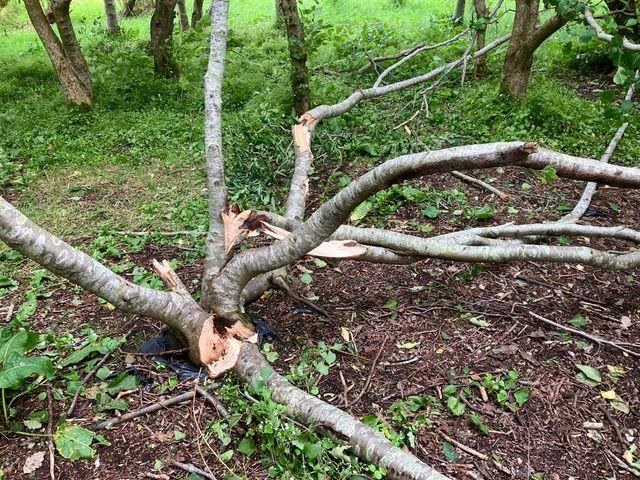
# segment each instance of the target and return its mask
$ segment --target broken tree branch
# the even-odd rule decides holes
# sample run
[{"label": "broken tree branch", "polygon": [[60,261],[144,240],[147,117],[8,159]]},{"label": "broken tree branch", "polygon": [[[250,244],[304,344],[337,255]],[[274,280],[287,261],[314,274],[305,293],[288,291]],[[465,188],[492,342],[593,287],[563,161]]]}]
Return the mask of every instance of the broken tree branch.
[{"label": "broken tree branch", "polygon": [[[584,11],[584,15],[585,19],[590,26],[595,30],[597,38],[603,41],[610,42],[613,40],[614,36],[605,32],[593,16],[593,15],[589,8],[585,7]],[[633,51],[640,51],[640,44],[634,43],[630,41],[626,38],[623,38],[622,47],[625,49]]]}]

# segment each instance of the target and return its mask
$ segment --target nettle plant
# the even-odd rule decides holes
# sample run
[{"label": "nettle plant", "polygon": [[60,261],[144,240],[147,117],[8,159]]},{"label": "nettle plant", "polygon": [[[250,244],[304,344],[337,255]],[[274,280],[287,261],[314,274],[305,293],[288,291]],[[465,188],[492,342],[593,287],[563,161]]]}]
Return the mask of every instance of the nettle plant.
[{"label": "nettle plant", "polygon": [[[155,271],[169,291],[154,290],[154,281],[137,271],[148,287],[131,283],[109,268],[33,223],[5,199],[0,197],[0,240],[48,270],[100,297],[114,307],[165,323],[175,331],[189,351],[190,359],[215,378],[232,369],[242,381],[268,389],[268,398],[301,423],[317,426],[339,438],[356,455],[392,478],[446,478],[435,470],[354,417],[291,384],[286,378],[275,372],[255,345],[258,335],[245,309],[268,289],[285,279],[288,267],[305,257],[407,265],[433,258],[450,261],[475,263],[529,261],[571,263],[613,270],[631,270],[640,266],[640,250],[611,253],[586,246],[538,244],[537,240],[560,236],[573,241],[577,237],[603,238],[640,243],[640,232],[628,228],[594,226],[577,222],[587,208],[598,183],[624,188],[640,188],[640,169],[607,164],[616,143],[612,143],[602,162],[548,150],[532,142],[516,141],[469,145],[425,152],[410,153],[385,161],[347,185],[308,215],[306,209],[310,168],[313,164],[312,139],[315,129],[326,119],[344,114],[364,101],[433,81],[437,85],[441,76],[509,42],[510,36],[501,37],[465,57],[418,76],[387,84],[382,80],[411,53],[381,73],[372,88],[359,89],[337,104],[316,106],[302,115],[292,129],[295,165],[283,216],[265,211],[240,211],[230,206],[225,179],[221,122],[221,92],[225,67],[228,1],[213,0],[209,61],[205,82],[205,156],[208,185],[208,232],[205,243],[206,253],[200,300],[196,302],[168,262],[155,262]],[[361,228],[346,224],[351,214],[379,192],[404,181],[443,173],[506,167],[532,169],[554,176],[591,182],[574,211],[557,222],[479,227],[441,235],[418,237],[380,228]],[[493,392],[498,403],[524,403],[524,394],[512,389],[513,378],[487,380],[486,390]],[[273,243],[249,249],[243,242],[247,237],[263,235],[273,238]],[[313,366],[323,370],[333,359],[328,349],[322,363]],[[475,213],[476,218],[489,217],[490,209]],[[28,348],[33,341],[21,334]],[[460,407],[452,400],[449,409]],[[622,47],[634,47],[627,41]]]}]

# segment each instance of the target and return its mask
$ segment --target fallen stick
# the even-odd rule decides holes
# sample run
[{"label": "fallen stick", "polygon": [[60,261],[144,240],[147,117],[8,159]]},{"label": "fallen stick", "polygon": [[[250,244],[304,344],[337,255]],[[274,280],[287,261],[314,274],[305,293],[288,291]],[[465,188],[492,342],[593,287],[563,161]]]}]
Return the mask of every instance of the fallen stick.
[{"label": "fallen stick", "polygon": [[55,480],[55,452],[53,434],[53,399],[51,389],[51,385],[47,384],[47,389],[48,413],[47,431],[48,439],[49,461],[49,471],[51,480]]},{"label": "fallen stick", "polygon": [[626,440],[617,422],[611,415],[604,406],[598,404],[598,407],[605,416],[614,429],[617,437],[623,449],[626,449],[629,444]]},{"label": "fallen stick", "polygon": [[600,345],[605,345],[622,351],[637,358],[640,358],[640,353],[632,351],[612,341],[601,338],[587,333],[578,329],[562,325],[549,319],[530,311],[529,310],[529,315],[534,318],[550,325],[554,327],[574,334],[582,337]]},{"label": "fallen stick", "polygon": [[369,387],[374,373],[379,359],[386,343],[388,338],[389,337],[385,336],[377,353],[372,362],[368,376],[362,390],[357,397],[350,402],[347,406],[349,407],[355,405],[364,395],[367,391]]},{"label": "fallen stick", "polygon": [[171,461],[170,464],[171,465],[181,469],[187,472],[199,475],[210,480],[217,480],[215,476],[205,471],[200,469],[192,464],[189,464],[175,461]]},{"label": "fallen stick", "polygon": [[[81,390],[84,386],[96,373],[104,363],[108,360],[115,350],[116,349],[112,349],[105,353],[103,357],[94,366],[90,372],[85,375],[77,389],[67,412],[67,417],[71,417],[77,403]],[[135,327],[133,327],[124,335],[125,341],[131,333]]]},{"label": "fallen stick", "polygon": [[181,394],[165,400],[141,408],[129,413],[125,414],[120,417],[116,417],[100,423],[95,426],[93,430],[99,430],[108,429],[119,424],[146,414],[155,412],[164,408],[191,400],[195,396],[194,391],[189,391],[189,392]]},{"label": "fallen stick", "polygon": [[220,401],[218,398],[211,394],[204,388],[203,388],[198,385],[195,386],[195,391],[209,402],[223,418],[227,419],[231,416],[228,411]]},{"label": "fallen stick", "polygon": [[275,285],[282,291],[288,295],[294,300],[303,304],[310,308],[329,320],[332,320],[332,316],[325,310],[318,306],[312,302],[300,296],[296,293],[293,290],[284,279],[278,277],[274,279]]},{"label": "fallen stick", "polygon": [[504,200],[509,198],[509,195],[505,193],[494,187],[488,183],[471,176],[465,174],[457,171],[452,171],[451,175],[469,184],[477,186],[490,192],[496,195]]},{"label": "fallen stick", "polygon": [[[440,430],[438,430],[438,434],[445,440],[451,444],[457,447],[461,450],[481,460],[485,461],[490,459],[488,455],[482,453],[454,439],[446,434]],[[491,460],[494,466],[500,471],[512,477],[513,472],[499,462],[492,458]]]}]

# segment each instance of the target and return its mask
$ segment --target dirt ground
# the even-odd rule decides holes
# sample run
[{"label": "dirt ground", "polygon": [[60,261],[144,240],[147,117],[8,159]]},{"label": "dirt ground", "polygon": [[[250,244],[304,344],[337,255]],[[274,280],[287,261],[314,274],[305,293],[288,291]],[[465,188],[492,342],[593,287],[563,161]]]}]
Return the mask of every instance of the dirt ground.
[{"label": "dirt ground", "polygon": [[[565,335],[530,316],[531,311],[564,324],[578,314],[589,318],[586,332],[619,342],[640,343],[640,280],[636,273],[604,271],[581,265],[544,265],[531,262],[485,265],[469,277],[470,265],[431,260],[411,266],[377,266],[353,261],[317,268],[311,259],[301,264],[314,271],[311,285],[295,285],[302,296],[313,292],[333,319],[328,323],[312,313],[299,313],[299,304],[277,291],[249,308],[271,322],[284,341],[276,346],[281,355],[275,367],[285,373],[308,342],[342,343],[341,326],[351,331],[358,355],[342,355],[320,383],[320,397],[338,406],[361,393],[377,353],[370,388],[350,410],[353,414],[383,413],[392,402],[413,395],[432,395],[441,399],[445,385],[465,383],[476,375],[516,370],[530,394],[529,401],[515,413],[498,409],[495,402],[483,402],[479,395],[469,400],[468,409],[480,411],[492,435],[482,436],[467,416],[441,415],[433,428],[420,432],[414,454],[452,478],[510,478],[578,479],[633,478],[617,463],[630,439],[636,442],[640,423],[640,378],[637,360],[620,351]],[[112,446],[99,448],[95,461],[68,462],[56,457],[56,472],[59,479],[126,479],[153,478],[155,459],[181,459],[201,466],[205,461],[221,479],[226,473],[207,449],[198,454],[194,441],[173,442],[170,433],[180,429],[192,440],[199,435],[193,416],[201,425],[217,416],[211,407],[200,401],[186,404],[121,425],[104,433]],[[63,290],[42,302],[32,325],[36,331],[69,331],[86,322],[103,334],[116,335],[138,325],[121,352],[115,356],[112,369],[123,368],[126,352],[135,352],[143,339],[156,335],[162,326],[105,309],[92,295],[81,293],[82,304],[72,305],[73,292]],[[497,215],[485,224],[553,220],[561,216],[554,206],[564,199],[576,200],[582,185],[563,181],[524,192],[516,188],[525,178],[523,173],[507,173],[494,183],[513,195],[513,200],[503,204],[480,191],[461,186],[448,176],[434,180],[439,185],[459,185],[476,201],[496,205]],[[601,188],[591,206],[612,214],[613,218],[586,218],[586,223],[640,227],[640,193]],[[6,479],[24,478],[21,468],[29,454],[47,448],[44,439],[15,436],[0,438],[0,452]],[[616,381],[603,374],[603,384],[592,390],[576,380],[576,364],[588,364],[606,372],[607,365],[623,367],[621,378]],[[181,258],[184,252],[174,247],[148,246],[143,253],[129,256],[135,263],[149,267],[152,258]],[[440,431],[478,453],[474,455],[457,448],[461,458],[452,464],[444,460]],[[235,464],[236,472],[251,479],[268,478],[255,455],[251,461]],[[599,391],[614,389],[630,406],[629,415],[612,409]],[[411,231],[406,222],[417,213],[404,206],[391,221],[394,229]],[[75,415],[88,427],[96,422],[89,402],[81,398]],[[131,409],[159,400],[156,396],[139,390],[128,397]],[[201,265],[195,262],[177,271],[183,279],[197,278]],[[484,328],[467,322],[459,312],[482,315],[490,324]],[[584,239],[578,242],[611,250],[622,250],[629,246]],[[453,230],[453,225],[438,218],[433,234]],[[164,468],[171,478],[186,478],[185,472]],[[24,411],[47,406],[31,398]],[[498,471],[491,457],[496,453],[504,469],[512,475]],[[398,303],[395,313],[384,307],[391,298]],[[506,205],[514,206],[520,213],[506,217]],[[49,478],[45,466],[33,478]],[[586,429],[586,422],[601,423],[596,429]],[[63,412],[64,403],[56,402],[57,415]],[[397,347],[409,342],[418,344],[411,349]],[[612,211],[611,202],[620,206],[620,212]],[[544,477],[531,477],[536,472],[545,472]],[[212,448],[224,449],[213,440]]]}]

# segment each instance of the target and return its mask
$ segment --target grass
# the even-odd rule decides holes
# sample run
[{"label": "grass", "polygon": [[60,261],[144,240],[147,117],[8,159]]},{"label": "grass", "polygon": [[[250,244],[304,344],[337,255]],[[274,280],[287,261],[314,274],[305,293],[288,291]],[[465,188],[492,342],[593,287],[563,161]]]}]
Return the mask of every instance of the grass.
[{"label": "grass", "polygon": [[[179,81],[155,78],[148,50],[148,15],[123,21],[123,37],[112,40],[105,35],[100,0],[86,0],[73,3],[73,14],[79,38],[93,71],[96,105],[92,111],[78,111],[65,106],[46,54],[33,31],[28,27],[22,6],[14,5],[3,13],[0,49],[3,66],[0,76],[0,166],[0,184],[7,196],[30,216],[64,238],[88,238],[115,230],[173,230],[206,228],[206,201],[204,195],[202,78],[207,66],[208,26],[183,33],[175,32],[175,50],[182,74]],[[405,152],[467,143],[517,139],[538,141],[543,145],[576,154],[599,157],[617,124],[616,111],[597,101],[585,99],[556,78],[575,68],[585,50],[571,31],[547,42],[539,52],[536,76],[526,97],[519,103],[504,100],[497,91],[502,54],[490,56],[488,76],[468,79],[464,92],[459,91],[459,72],[454,72],[440,90],[429,97],[430,116],[422,115],[410,125],[410,132],[392,129],[421,107],[422,98],[416,89],[360,106],[342,118],[329,120],[317,131],[315,182],[322,184],[325,173],[333,171],[341,160],[345,176],[388,157]],[[281,209],[293,161],[288,131],[293,119],[288,84],[288,56],[284,37],[273,28],[273,1],[231,2],[229,51],[224,92],[224,139],[229,185],[233,202],[245,207]],[[358,87],[372,84],[373,72],[355,73],[364,61],[363,52],[393,52],[419,41],[436,41],[450,36],[448,2],[433,0],[410,0],[399,6],[390,0],[304,2],[305,25],[310,39],[313,99],[316,104],[337,101]],[[466,45],[462,42],[417,58],[394,74],[388,81],[420,73],[460,55]],[[640,149],[632,140],[639,134],[636,124],[630,127],[616,154],[615,162],[633,163]],[[507,27],[491,27],[490,36],[498,36]],[[597,61],[605,54],[593,54],[587,61]]]}]

